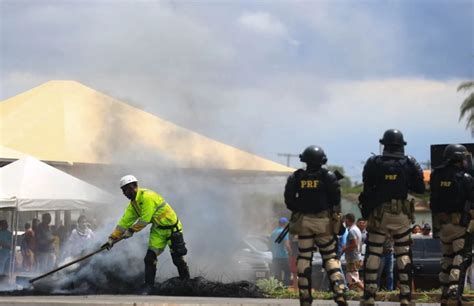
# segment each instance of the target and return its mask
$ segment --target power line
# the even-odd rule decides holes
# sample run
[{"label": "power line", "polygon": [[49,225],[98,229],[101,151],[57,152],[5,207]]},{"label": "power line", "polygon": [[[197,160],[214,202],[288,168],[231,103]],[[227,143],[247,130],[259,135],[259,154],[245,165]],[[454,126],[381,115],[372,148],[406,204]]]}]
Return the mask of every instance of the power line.
[{"label": "power line", "polygon": [[278,156],[281,156],[286,157],[287,161],[286,164],[289,168],[290,166],[290,159],[293,157],[299,157],[299,155],[298,154],[284,153],[277,153]]}]

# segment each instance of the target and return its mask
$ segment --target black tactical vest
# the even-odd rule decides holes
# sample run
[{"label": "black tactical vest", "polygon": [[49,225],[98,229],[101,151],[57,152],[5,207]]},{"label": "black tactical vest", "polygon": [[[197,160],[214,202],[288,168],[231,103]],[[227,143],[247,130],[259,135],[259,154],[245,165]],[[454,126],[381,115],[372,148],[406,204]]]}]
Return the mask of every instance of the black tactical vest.
[{"label": "black tactical vest", "polygon": [[302,170],[296,172],[295,175],[297,187],[297,198],[296,203],[297,207],[297,211],[305,213],[317,213],[329,209],[327,194],[326,178],[328,170],[323,168],[310,172]]},{"label": "black tactical vest", "polygon": [[442,167],[434,170],[432,175],[430,184],[431,188],[430,206],[434,212],[444,212],[448,213],[453,212],[463,212],[465,203],[467,196],[463,187],[464,171],[450,167]]},{"label": "black tactical vest", "polygon": [[376,187],[376,198],[378,203],[381,203],[389,201],[393,199],[406,199],[408,194],[408,176],[410,171],[407,159],[406,157],[402,158],[389,158],[381,156],[378,156],[375,161],[377,166],[375,175]]}]

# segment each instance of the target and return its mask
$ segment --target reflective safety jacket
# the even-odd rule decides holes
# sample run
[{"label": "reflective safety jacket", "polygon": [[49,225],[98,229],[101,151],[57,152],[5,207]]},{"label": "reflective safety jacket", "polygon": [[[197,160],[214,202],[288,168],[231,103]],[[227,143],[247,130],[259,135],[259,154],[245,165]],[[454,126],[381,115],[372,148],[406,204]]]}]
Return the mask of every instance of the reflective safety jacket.
[{"label": "reflective safety jacket", "polygon": [[133,232],[137,232],[141,230],[151,223],[155,227],[159,229],[176,231],[180,230],[178,217],[170,205],[164,200],[162,196],[150,190],[138,188],[137,194],[135,200],[130,201],[124,213],[110,237],[114,239],[120,238],[125,231],[125,230],[130,228]]}]

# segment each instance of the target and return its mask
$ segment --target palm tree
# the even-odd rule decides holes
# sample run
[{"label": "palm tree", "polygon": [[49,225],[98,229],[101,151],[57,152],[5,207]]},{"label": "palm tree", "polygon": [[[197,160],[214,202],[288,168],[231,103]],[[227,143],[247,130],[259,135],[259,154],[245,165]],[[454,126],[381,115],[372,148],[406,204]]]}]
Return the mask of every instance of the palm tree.
[{"label": "palm tree", "polygon": [[471,130],[471,136],[474,137],[474,81],[468,81],[468,82],[461,83],[457,89],[457,91],[465,91],[472,90],[472,91],[466,98],[463,102],[460,108],[460,115],[459,120],[461,120],[464,116],[468,114],[466,129],[470,128]]}]

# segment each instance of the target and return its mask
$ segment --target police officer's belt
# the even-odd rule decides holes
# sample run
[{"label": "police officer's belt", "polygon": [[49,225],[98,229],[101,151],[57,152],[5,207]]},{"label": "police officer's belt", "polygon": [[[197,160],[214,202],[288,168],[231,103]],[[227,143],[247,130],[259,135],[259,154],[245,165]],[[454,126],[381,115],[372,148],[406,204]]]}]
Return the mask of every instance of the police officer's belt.
[{"label": "police officer's belt", "polygon": [[455,225],[459,225],[461,222],[461,213],[457,212],[453,212],[451,213],[437,213],[436,216],[440,224],[446,224],[450,223]]},{"label": "police officer's belt", "polygon": [[322,211],[317,213],[304,213],[304,216],[312,218],[329,218],[331,215],[329,211],[327,210]]},{"label": "police officer's belt", "polygon": [[386,212],[394,214],[400,214],[404,209],[404,204],[405,206],[407,202],[406,200],[398,199],[391,199],[390,201],[386,202],[383,203],[381,207],[382,207],[383,211]]}]

